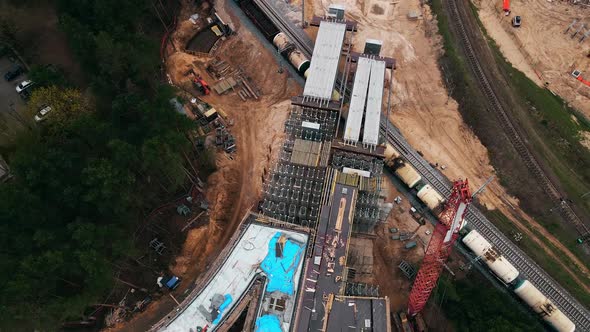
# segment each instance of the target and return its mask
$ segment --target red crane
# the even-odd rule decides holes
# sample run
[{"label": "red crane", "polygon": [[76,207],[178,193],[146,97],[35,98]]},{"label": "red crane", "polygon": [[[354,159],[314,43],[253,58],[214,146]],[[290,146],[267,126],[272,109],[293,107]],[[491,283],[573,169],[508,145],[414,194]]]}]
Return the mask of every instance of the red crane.
[{"label": "red crane", "polygon": [[439,277],[451,251],[452,246],[456,239],[463,223],[463,218],[467,208],[472,199],[467,178],[465,181],[459,180],[454,182],[451,194],[449,198],[445,204],[445,208],[439,217],[439,222],[436,226],[426,251],[422,265],[419,270],[409,296],[408,313],[410,316],[414,316],[422,310],[426,303],[432,291],[436,286]]}]

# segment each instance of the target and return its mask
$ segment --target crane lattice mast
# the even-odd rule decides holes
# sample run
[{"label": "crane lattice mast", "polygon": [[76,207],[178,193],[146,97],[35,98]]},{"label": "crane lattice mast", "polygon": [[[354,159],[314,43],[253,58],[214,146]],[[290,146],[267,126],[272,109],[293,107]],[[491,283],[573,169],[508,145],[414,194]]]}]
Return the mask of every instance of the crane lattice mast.
[{"label": "crane lattice mast", "polygon": [[439,222],[436,226],[431,239],[426,250],[422,265],[419,270],[415,280],[409,297],[408,312],[409,316],[414,316],[422,310],[426,303],[432,291],[436,286],[439,277],[448,258],[453,245],[463,224],[463,220],[467,207],[471,203],[472,197],[469,189],[468,180],[459,180],[454,182],[451,194],[445,205],[444,209],[439,218]]}]

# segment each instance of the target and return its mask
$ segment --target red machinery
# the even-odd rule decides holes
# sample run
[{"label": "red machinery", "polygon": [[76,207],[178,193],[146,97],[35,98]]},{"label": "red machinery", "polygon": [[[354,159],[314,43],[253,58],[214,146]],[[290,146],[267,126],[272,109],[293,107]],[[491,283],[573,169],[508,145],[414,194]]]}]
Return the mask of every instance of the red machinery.
[{"label": "red machinery", "polygon": [[210,89],[208,83],[199,75],[194,75],[193,79],[193,83],[200,89],[203,94],[208,95],[210,94]]},{"label": "red machinery", "polygon": [[185,76],[190,75],[192,76],[191,82],[205,95],[209,95],[210,93],[210,88],[207,82],[198,74],[191,68],[185,73]]},{"label": "red machinery", "polygon": [[463,223],[463,218],[467,208],[472,199],[467,178],[465,181],[459,180],[454,182],[451,194],[445,205],[445,207],[439,218],[439,222],[436,226],[424,257],[422,265],[419,270],[415,280],[409,297],[408,312],[409,316],[414,316],[422,310],[426,303],[432,291],[436,286],[439,277]]},{"label": "red machinery", "polygon": [[510,0],[503,0],[503,10],[506,16],[508,16],[510,13]]},{"label": "red machinery", "polygon": [[[581,74],[581,71],[577,70],[574,70],[571,75],[579,81],[588,86],[590,86],[590,81],[584,80]],[[590,54],[589,55],[590,57]]]}]

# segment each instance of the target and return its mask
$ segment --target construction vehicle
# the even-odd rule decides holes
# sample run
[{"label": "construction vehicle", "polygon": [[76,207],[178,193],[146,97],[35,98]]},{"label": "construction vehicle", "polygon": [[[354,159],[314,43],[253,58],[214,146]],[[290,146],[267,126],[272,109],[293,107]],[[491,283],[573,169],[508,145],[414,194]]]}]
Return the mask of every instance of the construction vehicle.
[{"label": "construction vehicle", "polygon": [[211,90],[208,84],[200,75],[197,74],[196,73],[192,79],[193,84],[205,95],[209,95]]},{"label": "construction vehicle", "polygon": [[190,68],[185,74],[186,77],[186,75],[190,75],[192,76],[191,80],[193,84],[199,91],[205,95],[209,95],[211,90],[207,82],[198,74],[192,69],[194,68]]},{"label": "construction vehicle", "polygon": [[512,26],[515,27],[519,27],[521,26],[521,22],[522,22],[521,16],[515,16],[512,20]]},{"label": "construction vehicle", "polygon": [[477,190],[472,195],[469,187],[468,180],[458,180],[454,182],[450,196],[444,203],[444,207],[438,218],[440,222],[436,225],[425,253],[422,265],[416,276],[415,280],[410,293],[408,307],[408,315],[413,318],[423,309],[432,291],[438,282],[438,279],[449,256],[453,245],[459,235],[459,232],[464,225],[464,216],[468,206],[477,195],[483,192],[486,186],[495,178],[492,176]]}]

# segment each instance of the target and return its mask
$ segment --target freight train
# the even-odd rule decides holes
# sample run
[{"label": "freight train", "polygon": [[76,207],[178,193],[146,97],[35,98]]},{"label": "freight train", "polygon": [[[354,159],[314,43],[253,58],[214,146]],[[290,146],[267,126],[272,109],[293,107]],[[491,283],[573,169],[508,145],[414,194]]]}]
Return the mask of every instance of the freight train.
[{"label": "freight train", "polygon": [[[559,332],[574,332],[575,324],[558,308],[530,282],[523,277],[518,270],[477,231],[464,229],[462,242],[468,248],[480,259],[499,280],[546,322],[550,327]],[[406,162],[398,151],[388,142],[385,147],[385,163],[394,173],[401,180],[410,188],[416,189],[418,198],[437,216],[441,212],[445,201],[443,196],[423,180],[420,174],[410,164]]]},{"label": "freight train", "polygon": [[278,51],[289,60],[289,61],[297,70],[299,74],[307,78],[308,70],[310,66],[310,60],[299,50],[295,46],[283,32],[279,32],[279,33],[275,35],[272,41],[274,46],[277,47]]},{"label": "freight train", "polygon": [[411,189],[416,189],[418,198],[437,216],[441,211],[445,200],[443,196],[434,189],[431,185],[426,183],[412,165],[411,165],[404,160],[396,149],[387,142],[385,149],[385,163],[395,174],[399,178]]},{"label": "freight train", "polygon": [[[284,32],[278,32],[272,39],[272,43],[277,49],[279,53],[289,60],[290,63],[296,68],[298,73],[306,79],[307,79],[309,73],[309,69],[311,62],[290,40]],[[341,95],[338,91],[334,89],[332,93],[332,100],[340,100]]]}]

